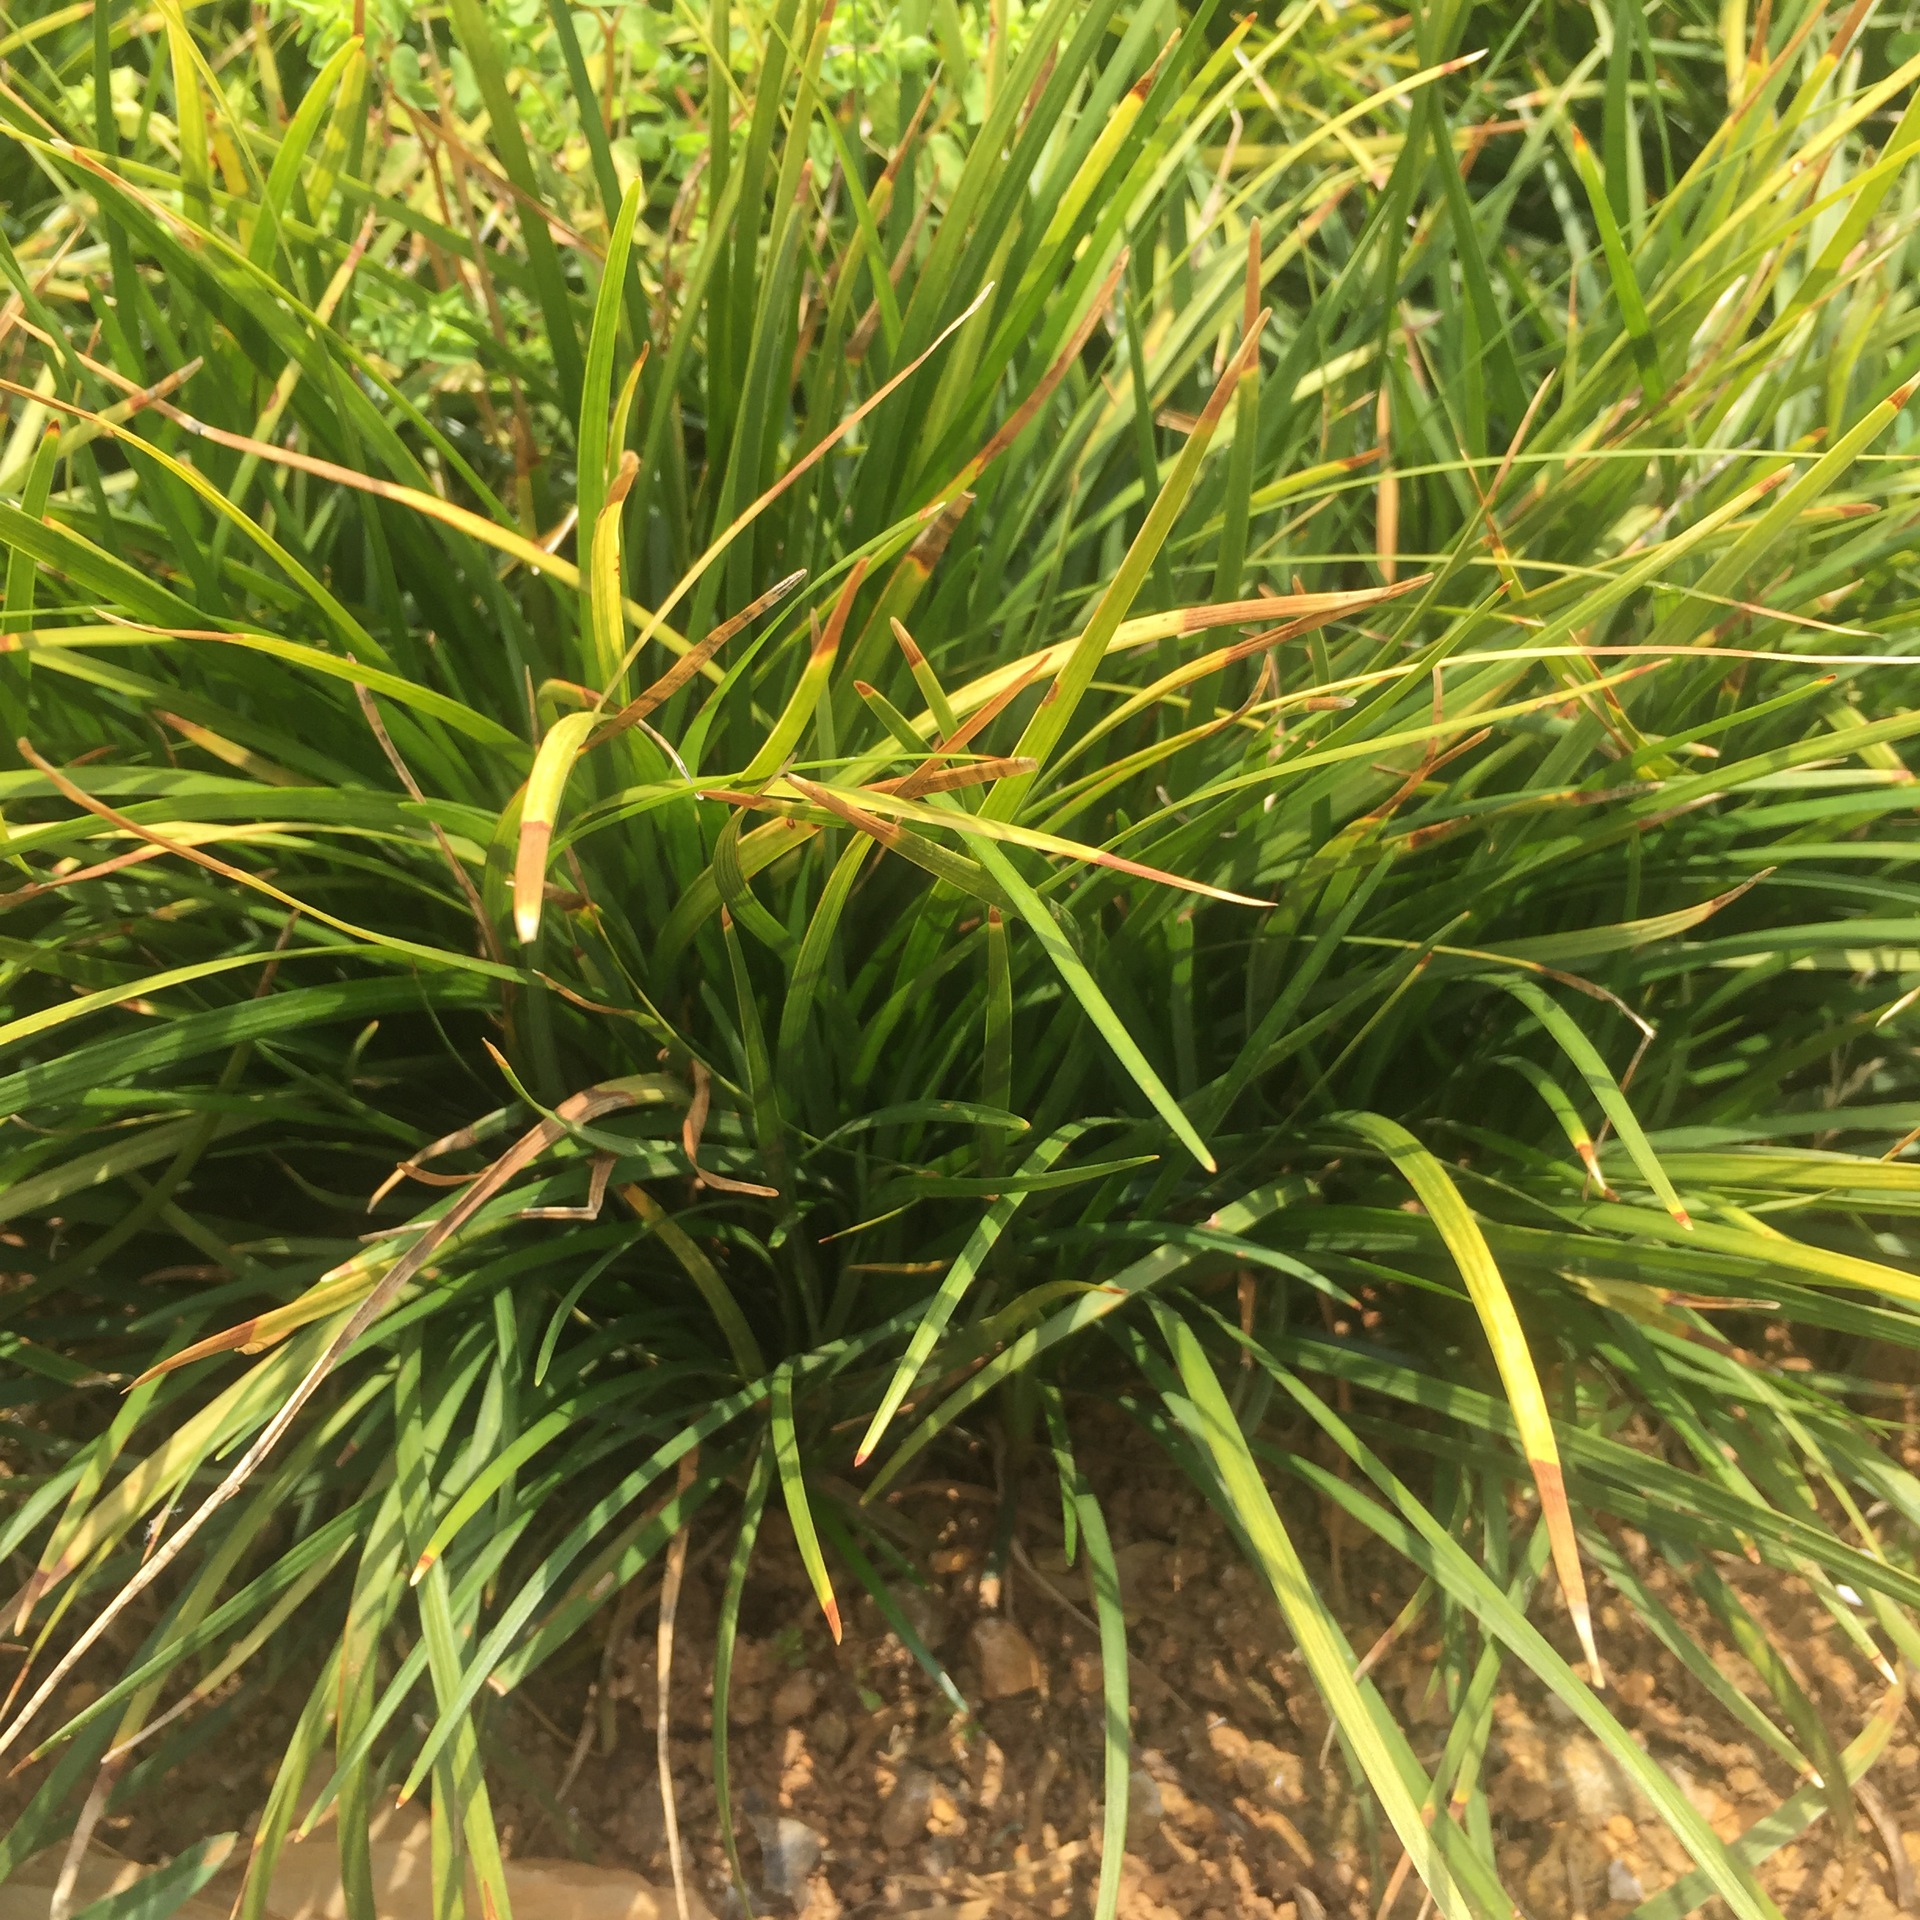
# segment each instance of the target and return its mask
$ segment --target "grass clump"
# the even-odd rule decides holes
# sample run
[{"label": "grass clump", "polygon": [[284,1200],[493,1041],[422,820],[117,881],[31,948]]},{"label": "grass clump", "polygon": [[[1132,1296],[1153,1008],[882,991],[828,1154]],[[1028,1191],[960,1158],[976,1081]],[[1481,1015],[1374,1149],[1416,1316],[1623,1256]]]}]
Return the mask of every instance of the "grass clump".
[{"label": "grass clump", "polygon": [[[12,1472],[0,1521],[23,1663],[0,1744],[49,1762],[0,1870],[72,1827],[96,1780],[151,1790],[221,1689],[311,1686],[252,1848],[253,1901],[291,1827],[337,1805],[348,1889],[376,1786],[431,1787],[434,1820],[505,1910],[481,1747],[486,1715],[689,1528],[735,1535],[734,1610],[763,1512],[785,1510],[828,1618],[870,1571],[871,1503],[989,1425],[1017,1483],[1059,1473],[1107,1624],[1105,1915],[1118,1898],[1129,1704],[1116,1573],[1073,1434],[1090,1403],[1118,1403],[1216,1505],[1261,1573],[1411,1867],[1446,1915],[1507,1913],[1477,1780],[1502,1672],[1530,1669],[1661,1808],[1730,1913],[1770,1916],[1753,1848],[1728,1847],[1608,1712],[1588,1589],[1603,1577],[1766,1744],[1822,1783],[1795,1818],[1837,1817],[1887,1728],[1832,1729],[1784,1667],[1742,1696],[1642,1587],[1615,1539],[1624,1523],[1691,1580],[1738,1551],[1807,1581],[1857,1658],[1891,1672],[1915,1655],[1914,1486],[1855,1359],[1920,1344],[1907,1216],[1919,1199],[1909,707],[1912,79],[1894,23],[1817,9],[1620,8],[1607,33],[1556,8],[1286,9],[1269,21],[1146,4],[945,7],[864,64],[856,27],[798,0],[649,16],[675,85],[653,171],[635,143],[645,76],[581,15],[451,4],[362,39],[317,14],[57,12],[4,39],[8,439],[0,467],[9,904],[0,1213],[22,1244],[6,1297]],[[1439,1598],[1457,1722],[1435,1771],[1418,1760],[1355,1659],[1270,1491],[1290,1476],[1405,1556]],[[121,1677],[61,1725],[62,1681],[105,1640]]]}]

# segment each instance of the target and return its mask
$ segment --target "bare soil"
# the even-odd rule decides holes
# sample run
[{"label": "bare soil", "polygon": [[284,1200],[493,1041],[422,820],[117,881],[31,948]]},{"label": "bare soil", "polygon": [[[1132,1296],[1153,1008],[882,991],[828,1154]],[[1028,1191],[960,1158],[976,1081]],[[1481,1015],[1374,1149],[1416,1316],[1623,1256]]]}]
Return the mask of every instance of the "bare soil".
[{"label": "bare soil", "polygon": [[[831,1917],[886,1913],[973,1920],[1088,1914],[1099,1868],[1103,1707],[1098,1645],[1082,1571],[1066,1567],[1058,1501],[1023,1500],[998,1593],[989,1578],[1000,1502],[982,1480],[922,1484],[889,1504],[904,1561],[926,1570],[924,1587],[901,1575],[891,1590],[972,1711],[959,1715],[864,1594],[844,1579],[845,1637],[833,1643],[781,1515],[769,1514],[743,1612],[730,1717],[732,1785],[741,1856],[756,1912]],[[1144,1448],[1115,1438],[1099,1488],[1118,1554],[1133,1663],[1133,1772],[1122,1920],[1364,1920],[1422,1912],[1421,1888],[1394,1878],[1399,1848],[1355,1785],[1271,1598],[1199,1495]],[[510,1852],[575,1857],[671,1878],[657,1757],[657,1578],[609,1609],[604,1628],[493,1712],[489,1769]],[[1592,1737],[1524,1676],[1503,1680],[1484,1777],[1497,1857],[1527,1920],[1618,1920],[1687,1870],[1686,1857]],[[1595,1594],[1614,1710],[1723,1837],[1733,1839],[1802,1784],[1734,1722],[1600,1581]],[[1920,1752],[1910,1707],[1865,1787],[1856,1832],[1838,1836],[1823,1818],[1766,1862],[1761,1878],[1787,1916],[1920,1917]],[[695,1544],[679,1608],[670,1673],[670,1770],[688,1877],[718,1915],[739,1914],[718,1829],[711,1743],[711,1647],[728,1546]],[[227,1728],[139,1807],[107,1816],[98,1838],[129,1856],[154,1860],[257,1807],[286,1728],[269,1713]],[[1728,1560],[1720,1566],[1844,1744],[1887,1698],[1888,1685],[1802,1589],[1771,1571]],[[1284,1513],[1359,1653],[1372,1648],[1413,1592],[1407,1567],[1302,1497]],[[1453,1717],[1435,1673],[1439,1628],[1429,1612],[1384,1652],[1374,1672],[1427,1765],[1438,1759]],[[1629,1530],[1615,1536],[1651,1587],[1709,1646],[1711,1623]],[[1574,1658],[1550,1583],[1532,1616]],[[1759,1698],[1759,1678],[1738,1654],[1722,1650],[1721,1671]]]}]

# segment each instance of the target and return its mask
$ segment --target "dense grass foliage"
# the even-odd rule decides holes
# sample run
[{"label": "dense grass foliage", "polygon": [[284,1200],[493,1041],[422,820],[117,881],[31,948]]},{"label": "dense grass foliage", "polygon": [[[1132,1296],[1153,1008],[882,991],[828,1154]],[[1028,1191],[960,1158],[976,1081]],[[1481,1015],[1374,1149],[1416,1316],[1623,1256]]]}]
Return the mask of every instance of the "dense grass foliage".
[{"label": "dense grass foliage", "polygon": [[[1892,1722],[1832,1728],[1781,1662],[1741,1695],[1644,1586],[1618,1535],[1632,1526],[1752,1642],[1714,1557],[1746,1553],[1806,1581],[1857,1658],[1889,1675],[1920,1655],[1919,1488],[1881,1442],[1900,1405],[1855,1377],[1920,1342],[1907,1216],[1920,1204],[1910,689],[1913,79],[1902,19],[1787,5],[1287,7],[1259,18],[1096,0],[822,13],[808,0],[731,0],[633,22],[452,0],[443,12],[257,11],[95,3],[0,38],[4,394],[5,999],[0,1214],[18,1240],[2,1330],[8,1629],[26,1648],[0,1744],[49,1763],[0,1871],[165,1770],[251,1687],[311,1689],[254,1845],[250,1915],[288,1829],[334,1803],[353,1897],[375,1785],[430,1786],[435,1821],[505,1912],[483,1763],[488,1712],[688,1530],[733,1538],[716,1692],[762,1515],[785,1511],[828,1613],[875,1573],[874,1501],[991,1430],[1012,1492],[1058,1479],[1105,1623],[1109,1794],[1102,1913],[1116,1900],[1129,1755],[1118,1577],[1074,1437],[1089,1404],[1118,1402],[1218,1505],[1262,1573],[1410,1865],[1446,1916],[1507,1914],[1478,1775],[1503,1674],[1531,1669],[1660,1805],[1731,1914],[1762,1920],[1757,1853],[1848,1802]],[[1763,1839],[1729,1848],[1609,1714],[1587,1595],[1601,1581],[1641,1614],[1752,1734],[1818,1782]],[[1295,1479],[1419,1570],[1457,1716],[1429,1772],[1357,1663],[1270,1488]],[[121,1678],[61,1725],[67,1675],[115,1650]]]}]

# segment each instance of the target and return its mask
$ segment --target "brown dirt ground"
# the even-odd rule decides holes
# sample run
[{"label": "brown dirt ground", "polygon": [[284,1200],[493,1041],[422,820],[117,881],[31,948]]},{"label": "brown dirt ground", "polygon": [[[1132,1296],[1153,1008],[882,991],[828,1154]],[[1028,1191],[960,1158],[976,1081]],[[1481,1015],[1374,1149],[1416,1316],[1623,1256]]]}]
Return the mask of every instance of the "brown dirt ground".
[{"label": "brown dirt ground", "polygon": [[[758,1911],[817,1919],[883,1913],[975,1920],[1087,1914],[1099,1869],[1101,1674],[1082,1573],[1065,1569],[1058,1501],[1035,1498],[1018,1510],[1018,1550],[994,1608],[981,1590],[998,1504],[985,1483],[911,1488],[892,1503],[905,1552],[930,1571],[930,1587],[894,1589],[976,1713],[959,1719],[863,1594],[836,1647],[813,1600],[782,1515],[769,1515],[749,1586],[736,1665],[731,1766],[743,1861]],[[1135,1440],[1099,1487],[1118,1554],[1134,1661],[1134,1798],[1120,1912],[1124,1920],[1368,1920],[1379,1913],[1398,1851],[1326,1742],[1327,1719],[1265,1591],[1203,1501]],[[573,1856],[670,1878],[657,1771],[656,1584],[636,1588],[567,1664],[556,1663],[494,1714],[491,1767],[502,1830],[511,1853]],[[1499,1694],[1486,1778],[1498,1858],[1528,1920],[1616,1920],[1685,1870],[1685,1857],[1591,1738],[1537,1688],[1511,1678]],[[1777,1759],[1757,1748],[1601,1584],[1595,1595],[1615,1710],[1724,1837],[1735,1836],[1797,1785]],[[1873,1773],[1852,1843],[1842,1849],[1825,1821],[1773,1856],[1762,1879],[1787,1916],[1920,1917],[1920,1745],[1909,1713]],[[688,1873],[718,1915],[739,1914],[718,1834],[710,1741],[712,1631],[725,1564],[725,1541],[692,1552],[671,1667],[670,1757]],[[99,1838],[132,1857],[156,1859],[258,1804],[283,1729],[265,1715],[210,1744],[163,1793],[104,1823]],[[1886,1687],[1792,1581],[1729,1561],[1721,1566],[1844,1741],[1872,1714]],[[1410,1596],[1408,1569],[1370,1541],[1330,1536],[1327,1515],[1304,1498],[1285,1514],[1358,1650],[1370,1647]],[[1437,1760],[1451,1715],[1431,1676],[1439,1647],[1429,1620],[1392,1648],[1376,1671],[1424,1762]],[[1624,1530],[1617,1538],[1669,1605],[1710,1645],[1707,1617]],[[780,1832],[788,1848],[819,1845],[818,1862],[782,1896]],[[1571,1655],[1550,1584],[1532,1612]],[[1422,1910],[1418,1886],[1401,1886],[1391,1911],[1409,1920]],[[1758,1694],[1757,1675],[1728,1651],[1722,1670]]]}]

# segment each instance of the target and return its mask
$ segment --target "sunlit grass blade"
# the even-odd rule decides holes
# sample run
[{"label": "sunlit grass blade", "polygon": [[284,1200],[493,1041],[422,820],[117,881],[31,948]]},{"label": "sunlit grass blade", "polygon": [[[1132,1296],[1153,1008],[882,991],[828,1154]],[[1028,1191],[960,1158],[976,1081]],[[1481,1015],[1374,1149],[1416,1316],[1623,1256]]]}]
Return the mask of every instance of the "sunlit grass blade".
[{"label": "sunlit grass blade", "polygon": [[1161,1314],[1161,1328],[1198,1421],[1198,1431],[1310,1673],[1344,1738],[1354,1750],[1391,1824],[1442,1915],[1470,1913],[1421,1812],[1410,1777],[1419,1773],[1409,1751],[1394,1752],[1394,1741],[1354,1677],[1352,1652],[1309,1576],[1269,1494],[1207,1355],[1185,1320],[1171,1311]]},{"label": "sunlit grass blade", "polygon": [[[1427,1546],[1435,1576],[1463,1595],[1484,1624],[1511,1645],[1526,1645],[1528,1663],[1605,1745],[1636,1784],[1684,1836],[1718,1892],[1736,1912],[1760,1920],[1772,1920],[1776,1910],[1747,1868],[1725,1849],[1711,1827],[1595,1697],[1546,1646],[1538,1633],[1410,1492],[1345,1427],[1333,1410],[1296,1380],[1287,1379],[1288,1388],[1391,1500]],[[1358,1506],[1358,1497],[1335,1491],[1338,1479],[1304,1462],[1308,1478],[1333,1497]],[[1385,1525],[1382,1514],[1372,1524]]]},{"label": "sunlit grass blade", "polygon": [[[1041,705],[1021,736],[1015,752],[1044,766],[1060,742],[1198,479],[1200,468],[1243,369],[1259,353],[1259,331],[1265,312],[1217,383],[1121,565],[1057,673],[1051,697]],[[1006,819],[1019,809],[1034,776],[1016,776],[997,789],[987,806],[992,817]]]},{"label": "sunlit grass blade", "polygon": [[1552,1542],[1555,1569],[1595,1685],[1603,1684],[1604,1671],[1593,1632],[1592,1617],[1552,1421],[1532,1355],[1509,1292],[1477,1221],[1443,1167],[1407,1130],[1375,1113],[1348,1113],[1342,1122],[1391,1160],[1434,1221],[1458,1267],[1486,1333],[1515,1420]]}]

